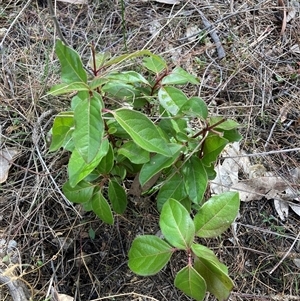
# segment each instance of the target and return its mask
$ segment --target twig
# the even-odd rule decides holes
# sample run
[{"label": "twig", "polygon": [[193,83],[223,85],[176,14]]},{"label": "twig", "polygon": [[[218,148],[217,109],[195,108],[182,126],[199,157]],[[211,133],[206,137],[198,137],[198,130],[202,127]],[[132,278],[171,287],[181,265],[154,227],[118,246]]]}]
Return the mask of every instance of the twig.
[{"label": "twig", "polygon": [[282,258],[269,273],[271,275],[279,266],[285,259],[289,254],[294,246],[298,240],[300,236],[300,231],[297,236],[293,242],[289,249]]},{"label": "twig", "polygon": [[[217,34],[215,29],[212,29],[209,33],[216,46],[218,55],[218,58],[221,59],[225,57],[225,51]],[[197,11],[200,15],[204,26],[208,28],[213,27],[212,25],[201,11],[193,3],[193,5]]]},{"label": "twig", "polygon": [[47,0],[47,2],[51,16],[55,25],[55,27],[57,31],[59,37],[65,45],[69,45],[67,41],[66,40],[63,35],[59,24],[56,16],[52,2],[52,0]]}]

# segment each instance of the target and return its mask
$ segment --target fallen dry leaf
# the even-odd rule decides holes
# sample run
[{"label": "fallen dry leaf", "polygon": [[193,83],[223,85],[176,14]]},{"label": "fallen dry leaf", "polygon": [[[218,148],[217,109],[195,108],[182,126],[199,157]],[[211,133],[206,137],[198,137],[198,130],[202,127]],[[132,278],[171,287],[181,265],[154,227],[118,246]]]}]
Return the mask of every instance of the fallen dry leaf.
[{"label": "fallen dry leaf", "polygon": [[74,297],[69,296],[65,294],[57,294],[58,300],[59,301],[74,301]]},{"label": "fallen dry leaf", "polygon": [[180,1],[176,0],[153,0],[156,2],[162,3],[166,4],[175,5],[180,3]]},{"label": "fallen dry leaf", "polygon": [[17,149],[13,148],[6,148],[2,150],[0,150],[0,183],[1,183],[5,182],[8,176],[8,171],[12,164],[12,160],[16,157],[19,152]]}]

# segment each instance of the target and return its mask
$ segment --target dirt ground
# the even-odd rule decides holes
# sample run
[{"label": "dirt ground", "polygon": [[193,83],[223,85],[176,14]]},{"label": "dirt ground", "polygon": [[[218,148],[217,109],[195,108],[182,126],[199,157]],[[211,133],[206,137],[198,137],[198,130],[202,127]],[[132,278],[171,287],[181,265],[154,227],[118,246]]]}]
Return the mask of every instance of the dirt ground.
[{"label": "dirt ground", "polygon": [[[145,278],[134,275],[127,266],[127,253],[134,238],[140,233],[155,234],[158,230],[155,197],[130,201],[124,216],[117,216],[115,226],[106,226],[90,212],[83,212],[80,206],[69,206],[60,190],[66,179],[66,156],[59,153],[49,153],[46,137],[56,113],[69,107],[69,97],[52,97],[45,95],[51,86],[59,82],[60,67],[53,47],[58,34],[46,1],[24,0],[0,0],[0,149],[14,148],[18,153],[6,181],[0,184],[0,252],[2,259],[0,266],[1,275],[9,277],[28,290],[32,300],[58,300],[57,293],[68,295],[79,301],[98,300],[191,300],[174,288],[173,275],[182,264],[180,255],[159,274]],[[258,154],[250,157],[251,163],[264,165],[266,169],[282,177],[296,191],[300,191],[300,183],[293,180],[290,171],[300,166],[300,1],[229,1],[195,0],[183,1],[173,6],[154,1],[120,0],[89,0],[88,4],[78,5],[54,1],[55,13],[65,39],[81,56],[86,64],[90,56],[88,44],[94,42],[98,51],[108,51],[113,55],[141,49],[148,49],[194,74],[202,81],[198,88],[190,89],[190,93],[201,96],[208,105],[211,113],[231,117],[240,122],[243,138],[240,147],[249,154]],[[292,209],[284,221],[280,219],[271,199],[261,196],[257,200],[242,203],[239,216],[234,225],[222,236],[204,241],[228,267],[235,286],[229,300],[300,300],[300,218]],[[220,58],[212,36],[213,32],[218,36],[226,57]],[[5,284],[0,285],[0,300],[12,300]],[[15,241],[9,256],[5,256],[8,241]],[[206,300],[215,300],[213,296],[207,295]]]}]

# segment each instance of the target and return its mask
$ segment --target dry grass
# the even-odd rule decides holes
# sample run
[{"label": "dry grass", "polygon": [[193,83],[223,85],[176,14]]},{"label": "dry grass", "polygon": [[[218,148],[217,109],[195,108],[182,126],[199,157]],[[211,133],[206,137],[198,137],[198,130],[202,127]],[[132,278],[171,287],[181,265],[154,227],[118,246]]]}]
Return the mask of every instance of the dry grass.
[{"label": "dry grass", "polygon": [[[46,137],[55,112],[68,108],[70,99],[45,96],[50,87],[59,81],[59,65],[54,52],[55,28],[47,6],[40,5],[35,1],[22,1],[2,0],[0,7],[0,45],[1,65],[0,88],[0,147],[16,147],[20,153],[11,170],[7,181],[0,186],[0,231],[4,240],[14,239],[18,243],[15,275],[27,282],[34,300],[43,300],[56,291],[74,296],[76,300],[104,300],[108,296],[113,300],[190,300],[173,288],[172,276],[181,264],[180,257],[160,274],[147,278],[136,277],[127,269],[126,256],[131,240],[139,233],[157,233],[157,216],[154,203],[150,201],[143,206],[129,208],[125,216],[119,216],[115,227],[105,226],[91,214],[82,212],[79,207],[70,206],[59,190],[66,178],[66,159],[62,154],[48,154]],[[89,58],[89,43],[94,42],[98,51],[109,51],[114,55],[125,52],[124,33],[128,51],[146,48],[163,55],[166,59],[187,69],[201,78],[201,85],[189,93],[203,97],[212,113],[236,118],[242,125],[243,137],[242,148],[250,153],[267,153],[275,150],[290,149],[295,151],[253,157],[253,163],[262,163],[271,171],[278,173],[290,181],[290,170],[300,165],[300,53],[294,50],[300,46],[300,25],[299,6],[295,16],[287,25],[284,35],[280,35],[281,23],[275,15],[282,15],[282,10],[271,1],[205,1],[191,0],[174,7],[150,1],[125,1],[126,32],[122,26],[121,1],[106,0],[102,1],[93,0],[87,5],[79,6],[57,2],[56,14],[65,38],[80,54],[86,64]],[[218,239],[205,241],[228,266],[236,285],[230,300],[299,300],[300,271],[293,262],[291,255],[300,256],[300,243],[294,241],[299,232],[299,216],[291,213],[287,222],[280,222],[271,201],[263,200],[242,204],[240,217],[234,230],[230,230]],[[215,46],[210,38],[210,27],[203,38],[191,41],[186,38],[186,29],[191,26],[203,27],[199,9],[217,30],[226,54],[224,59],[218,60]],[[288,257],[270,274],[289,249],[295,243]],[[0,300],[10,300],[2,285]],[[91,228],[95,233],[95,239],[90,239]],[[70,247],[65,247],[64,241],[70,242]],[[213,296],[207,296],[207,300],[214,300]]]}]

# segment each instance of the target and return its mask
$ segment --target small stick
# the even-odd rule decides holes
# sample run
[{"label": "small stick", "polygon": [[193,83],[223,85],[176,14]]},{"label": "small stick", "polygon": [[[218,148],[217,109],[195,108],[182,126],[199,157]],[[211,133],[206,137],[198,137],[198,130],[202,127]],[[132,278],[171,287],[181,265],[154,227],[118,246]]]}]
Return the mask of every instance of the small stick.
[{"label": "small stick", "polygon": [[[220,59],[224,58],[226,54],[225,53],[224,48],[223,48],[220,40],[217,34],[215,29],[213,29],[210,31],[210,35],[215,44],[217,49],[218,57]],[[203,23],[206,28],[214,27],[212,25],[201,11],[194,5],[195,9],[197,10],[201,17]]]}]

